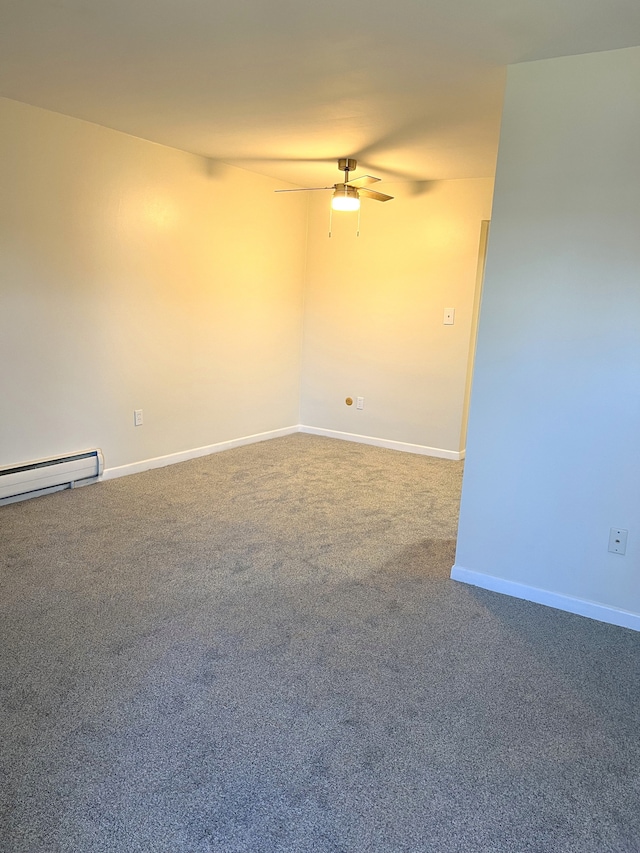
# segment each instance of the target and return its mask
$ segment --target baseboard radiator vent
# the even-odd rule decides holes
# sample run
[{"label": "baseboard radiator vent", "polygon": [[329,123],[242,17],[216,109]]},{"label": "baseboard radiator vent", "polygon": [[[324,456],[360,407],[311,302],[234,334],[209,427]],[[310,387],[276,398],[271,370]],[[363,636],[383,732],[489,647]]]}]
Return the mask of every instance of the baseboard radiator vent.
[{"label": "baseboard radiator vent", "polygon": [[33,497],[59,490],[93,482],[102,474],[104,465],[101,449],[94,449],[73,454],[34,461],[10,466],[0,467],[0,505]]}]

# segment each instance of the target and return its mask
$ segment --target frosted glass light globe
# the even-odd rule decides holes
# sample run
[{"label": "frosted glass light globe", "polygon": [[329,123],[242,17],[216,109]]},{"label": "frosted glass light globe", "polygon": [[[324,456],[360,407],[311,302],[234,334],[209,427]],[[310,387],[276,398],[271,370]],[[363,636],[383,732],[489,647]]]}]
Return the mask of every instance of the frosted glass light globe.
[{"label": "frosted glass light globe", "polygon": [[343,211],[353,211],[358,210],[360,206],[360,202],[356,188],[344,184],[338,185],[333,195],[331,205],[334,210]]}]

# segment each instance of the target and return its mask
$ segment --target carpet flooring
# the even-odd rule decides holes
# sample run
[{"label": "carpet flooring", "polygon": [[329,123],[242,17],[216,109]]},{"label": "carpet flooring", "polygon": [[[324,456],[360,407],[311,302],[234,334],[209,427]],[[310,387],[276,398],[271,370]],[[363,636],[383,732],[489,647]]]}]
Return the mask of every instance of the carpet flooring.
[{"label": "carpet flooring", "polygon": [[640,634],[456,583],[448,577],[453,560],[462,464],[306,435],[295,435],[128,477],[0,508],[0,719],[2,730],[0,849],[5,853],[505,853],[638,853],[640,849]]}]

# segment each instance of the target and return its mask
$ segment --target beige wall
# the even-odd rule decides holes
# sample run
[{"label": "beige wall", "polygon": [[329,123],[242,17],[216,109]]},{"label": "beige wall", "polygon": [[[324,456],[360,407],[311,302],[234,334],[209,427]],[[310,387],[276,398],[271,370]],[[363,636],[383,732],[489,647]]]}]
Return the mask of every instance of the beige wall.
[{"label": "beige wall", "polygon": [[[108,468],[296,424],[299,420],[299,362],[307,200],[299,194],[274,195],[279,182],[86,123],[7,100],[0,100],[0,300],[0,466],[100,445]],[[133,427],[133,408],[143,408],[144,426]]]},{"label": "beige wall", "polygon": [[[301,421],[306,425],[338,432],[358,434],[457,453],[461,447],[467,364],[482,221],[490,218],[493,181],[488,178],[413,184],[409,183],[387,184],[382,188],[396,199],[385,203],[362,201],[361,236],[356,238],[357,214],[333,214],[333,237],[328,238],[329,195],[317,193],[310,198],[301,401]],[[344,404],[346,396],[366,398],[362,412]],[[443,310],[455,307],[455,326],[443,326]]]},{"label": "beige wall", "polygon": [[[354,215],[335,215],[333,238],[327,238],[329,194],[274,194],[279,182],[87,123],[7,100],[0,100],[0,180],[3,188],[0,221],[0,466],[96,446],[102,447],[108,469],[297,425],[358,434],[455,453],[460,450],[467,358],[481,221],[489,217],[491,180],[384,185],[397,198],[387,204],[363,202],[361,237],[356,238]],[[343,405],[347,394],[366,397],[364,412]],[[442,326],[443,308],[456,308],[456,325]],[[144,409],[144,426],[133,427],[133,409]]]}]

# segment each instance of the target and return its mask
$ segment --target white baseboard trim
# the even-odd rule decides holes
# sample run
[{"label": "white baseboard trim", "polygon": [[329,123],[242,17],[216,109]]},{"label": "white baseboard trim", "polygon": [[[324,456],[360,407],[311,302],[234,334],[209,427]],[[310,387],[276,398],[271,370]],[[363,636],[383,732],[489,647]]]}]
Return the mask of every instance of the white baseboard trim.
[{"label": "white baseboard trim", "polygon": [[297,425],[292,426],[230,440],[206,446],[148,459],[137,462],[111,468],[106,468],[100,478],[101,481],[114,479],[120,477],[174,464],[203,456],[228,450],[233,448],[277,438],[299,432],[301,428]]},{"label": "white baseboard trim", "polygon": [[305,425],[299,425],[299,431],[305,433],[380,447],[405,452],[459,461],[464,456],[460,452],[380,438],[355,434],[327,429]]},{"label": "white baseboard trim", "polygon": [[106,468],[99,479],[104,481],[178,463],[203,456],[250,444],[294,434],[299,432],[376,446],[394,450],[454,460],[463,459],[464,453],[402,442],[320,428],[298,424],[283,428],[230,440],[214,444],[110,468]]},{"label": "white baseboard trim", "polygon": [[450,577],[454,580],[543,605],[614,625],[640,631],[640,615],[613,607],[549,591],[475,571],[454,564]]}]

